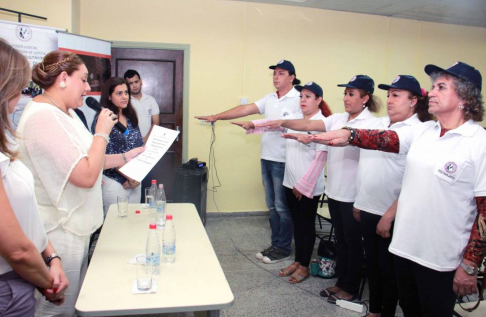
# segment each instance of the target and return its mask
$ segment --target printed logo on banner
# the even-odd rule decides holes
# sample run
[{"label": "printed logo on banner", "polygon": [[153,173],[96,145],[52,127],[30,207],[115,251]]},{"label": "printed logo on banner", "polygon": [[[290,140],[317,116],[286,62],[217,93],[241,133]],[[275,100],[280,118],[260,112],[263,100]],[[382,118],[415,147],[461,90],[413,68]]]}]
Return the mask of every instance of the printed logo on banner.
[{"label": "printed logo on banner", "polygon": [[22,25],[18,25],[16,29],[16,34],[19,40],[24,41],[29,41],[32,37],[32,31],[30,27]]}]

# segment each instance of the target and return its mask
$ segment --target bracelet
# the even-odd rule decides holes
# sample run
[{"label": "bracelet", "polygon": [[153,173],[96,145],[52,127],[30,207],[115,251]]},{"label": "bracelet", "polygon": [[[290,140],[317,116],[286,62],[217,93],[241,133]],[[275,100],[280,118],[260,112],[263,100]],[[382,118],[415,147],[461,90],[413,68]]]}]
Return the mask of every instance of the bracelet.
[{"label": "bracelet", "polygon": [[110,139],[108,135],[104,133],[96,133],[92,136],[96,137],[100,137],[104,139],[107,143],[107,145],[110,141]]},{"label": "bracelet", "polygon": [[350,133],[350,135],[347,141],[349,143],[351,143],[354,139],[356,135],[356,131],[351,127],[346,126],[341,129],[345,129],[349,131]]},{"label": "bracelet", "polygon": [[60,261],[61,259],[61,258],[57,253],[53,253],[46,258],[44,260],[47,266],[49,266],[49,264],[53,259],[58,258]]},{"label": "bracelet", "polygon": [[129,162],[127,160],[125,154],[125,153],[121,153],[123,160],[125,164]]}]

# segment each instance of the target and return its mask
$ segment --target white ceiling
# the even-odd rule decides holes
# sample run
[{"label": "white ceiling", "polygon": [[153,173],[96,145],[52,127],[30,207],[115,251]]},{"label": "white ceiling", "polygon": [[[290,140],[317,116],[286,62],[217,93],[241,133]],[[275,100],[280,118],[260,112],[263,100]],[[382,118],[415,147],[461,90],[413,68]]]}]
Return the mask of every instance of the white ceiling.
[{"label": "white ceiling", "polygon": [[237,0],[235,1],[256,2],[283,5],[299,6],[323,9],[379,15],[391,17],[410,19],[451,24],[466,25],[486,28],[486,0]]}]

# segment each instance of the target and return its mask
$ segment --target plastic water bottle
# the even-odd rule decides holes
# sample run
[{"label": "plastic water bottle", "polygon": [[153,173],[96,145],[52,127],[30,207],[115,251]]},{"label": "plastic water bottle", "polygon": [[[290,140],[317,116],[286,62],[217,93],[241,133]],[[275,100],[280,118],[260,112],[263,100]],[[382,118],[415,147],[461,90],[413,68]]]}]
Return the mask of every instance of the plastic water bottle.
[{"label": "plastic water bottle", "polygon": [[163,184],[159,184],[158,187],[156,195],[156,219],[157,229],[161,230],[164,229],[165,222],[166,204],[166,197]]},{"label": "plastic water bottle", "polygon": [[151,261],[153,266],[153,275],[158,275],[160,272],[160,242],[159,237],[157,232],[157,228],[156,224],[152,223],[149,226],[149,230],[147,239],[146,248],[146,257],[147,261]]},{"label": "plastic water bottle", "polygon": [[171,214],[167,214],[166,219],[165,228],[163,232],[162,252],[163,262],[170,264],[175,262],[176,254],[176,236],[175,229],[173,223]]},{"label": "plastic water bottle", "polygon": [[149,192],[149,196],[151,199],[149,198],[149,208],[153,210],[154,209],[156,208],[155,197],[156,197],[157,187],[156,181],[154,178],[151,182],[151,186]]}]

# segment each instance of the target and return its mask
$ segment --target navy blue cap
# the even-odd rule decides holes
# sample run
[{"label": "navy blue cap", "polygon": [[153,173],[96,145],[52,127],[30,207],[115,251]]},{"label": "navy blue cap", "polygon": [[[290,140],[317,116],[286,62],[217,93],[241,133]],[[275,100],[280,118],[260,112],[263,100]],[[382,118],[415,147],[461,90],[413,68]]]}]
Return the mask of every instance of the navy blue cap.
[{"label": "navy blue cap", "polygon": [[411,91],[412,92],[419,96],[422,96],[422,91],[419,83],[416,79],[416,78],[410,75],[398,75],[394,80],[391,85],[382,84],[378,85],[378,88],[385,90],[394,89],[398,89]]},{"label": "navy blue cap", "polygon": [[323,97],[323,91],[321,87],[317,84],[313,82],[309,82],[304,85],[305,86],[298,85],[294,88],[300,92],[304,89],[306,89],[312,92],[318,96],[319,97]]},{"label": "navy blue cap", "polygon": [[429,76],[430,74],[442,71],[457,77],[461,77],[467,80],[473,84],[477,88],[481,91],[482,87],[482,77],[479,71],[473,67],[465,63],[461,62],[457,62],[447,69],[444,69],[434,65],[429,64],[425,66],[424,70]]},{"label": "navy blue cap", "polygon": [[269,69],[281,68],[291,72],[295,74],[295,70],[294,65],[289,61],[285,60],[281,60],[275,65],[269,66]]},{"label": "navy blue cap", "polygon": [[366,75],[356,75],[347,83],[349,84],[341,84],[336,86],[341,87],[343,87],[361,89],[373,94],[374,90],[374,83],[373,79]]}]

